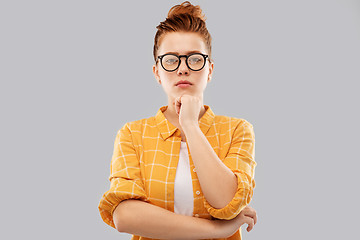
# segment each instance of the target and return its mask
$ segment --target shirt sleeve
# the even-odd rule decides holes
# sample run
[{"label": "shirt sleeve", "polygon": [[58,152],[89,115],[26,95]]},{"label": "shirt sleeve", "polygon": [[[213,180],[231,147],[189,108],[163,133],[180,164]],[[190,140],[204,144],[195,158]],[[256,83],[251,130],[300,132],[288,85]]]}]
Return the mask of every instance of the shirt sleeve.
[{"label": "shirt sleeve", "polygon": [[234,131],[229,150],[223,162],[236,176],[238,185],[237,190],[233,198],[224,208],[218,209],[211,206],[208,201],[204,197],[204,206],[212,217],[219,219],[224,219],[229,220],[235,218],[251,201],[253,194],[253,189],[255,188],[254,173],[256,162],[254,161],[255,153],[255,137],[253,127],[250,123],[244,120],[238,124],[238,125]]},{"label": "shirt sleeve", "polygon": [[115,139],[113,153],[111,163],[111,171],[109,179],[110,181],[110,188],[107,192],[103,194],[98,207],[101,216],[104,222],[115,228],[113,220],[113,212],[120,202],[127,199],[139,199],[148,202],[141,175],[139,162],[132,140],[131,132],[127,122],[118,132]]}]

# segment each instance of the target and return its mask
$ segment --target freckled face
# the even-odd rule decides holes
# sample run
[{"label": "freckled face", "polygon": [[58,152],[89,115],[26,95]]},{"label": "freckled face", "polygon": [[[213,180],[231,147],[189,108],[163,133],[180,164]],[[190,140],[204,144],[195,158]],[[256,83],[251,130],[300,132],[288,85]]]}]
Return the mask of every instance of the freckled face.
[{"label": "freckled face", "polygon": [[[174,99],[185,93],[189,94],[202,96],[207,84],[211,77],[213,69],[213,63],[210,63],[207,58],[204,68],[199,71],[193,71],[188,68],[185,62],[185,57],[181,57],[181,63],[178,69],[172,72],[169,72],[163,69],[159,60],[157,62],[153,67],[153,72],[157,81],[160,82],[169,99]],[[198,33],[180,32],[174,32],[172,33],[166,33],[161,39],[157,56],[169,53],[173,53],[177,55],[187,55],[193,52],[196,52],[204,54],[208,54],[203,38]],[[187,80],[193,84],[184,88],[174,85],[181,80]]]}]

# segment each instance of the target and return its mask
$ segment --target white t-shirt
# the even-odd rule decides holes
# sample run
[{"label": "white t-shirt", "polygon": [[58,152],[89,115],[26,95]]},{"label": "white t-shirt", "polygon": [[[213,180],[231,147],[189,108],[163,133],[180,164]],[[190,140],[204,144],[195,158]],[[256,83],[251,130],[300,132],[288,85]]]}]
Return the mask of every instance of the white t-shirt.
[{"label": "white t-shirt", "polygon": [[193,216],[193,206],[194,202],[193,193],[192,179],[191,175],[189,159],[188,153],[187,146],[186,142],[181,141],[181,144],[179,160],[176,172],[174,187],[174,212],[182,215]]}]

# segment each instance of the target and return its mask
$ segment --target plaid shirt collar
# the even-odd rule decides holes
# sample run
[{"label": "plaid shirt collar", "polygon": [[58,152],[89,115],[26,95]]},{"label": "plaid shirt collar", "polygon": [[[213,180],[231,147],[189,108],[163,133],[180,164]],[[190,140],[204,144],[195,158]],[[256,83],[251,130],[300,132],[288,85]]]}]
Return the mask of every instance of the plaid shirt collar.
[{"label": "plaid shirt collar", "polygon": [[[175,133],[175,136],[180,137],[181,137],[181,134],[175,126],[168,121],[163,112],[167,109],[168,106],[164,106],[160,107],[155,117],[155,120],[158,128],[161,135],[164,140],[171,136]],[[215,115],[211,108],[207,105],[204,104],[205,111],[204,115],[200,118],[199,123],[200,128],[204,135],[207,133],[214,121]]]}]

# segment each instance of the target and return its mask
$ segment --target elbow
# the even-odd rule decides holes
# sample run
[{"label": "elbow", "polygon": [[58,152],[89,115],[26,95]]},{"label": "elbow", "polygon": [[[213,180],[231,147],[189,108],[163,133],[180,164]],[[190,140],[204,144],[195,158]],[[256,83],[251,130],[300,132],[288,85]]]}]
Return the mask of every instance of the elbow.
[{"label": "elbow", "polygon": [[204,201],[204,205],[210,215],[216,218],[225,220],[229,220],[233,219],[238,216],[239,213],[250,203],[252,196],[253,192],[251,188],[250,189],[246,188],[239,188],[234,197],[225,207],[221,208],[217,208],[210,204],[206,199],[205,197]]},{"label": "elbow", "polygon": [[116,221],[114,218],[114,224],[117,231],[121,233],[126,233],[126,231],[123,224],[118,220],[120,219],[116,219]]},{"label": "elbow", "polygon": [[130,218],[131,217],[128,212],[127,204],[127,200],[120,202],[113,212],[113,220],[115,227],[117,231],[123,233],[127,233],[127,228],[128,230],[127,224],[131,221]]}]

